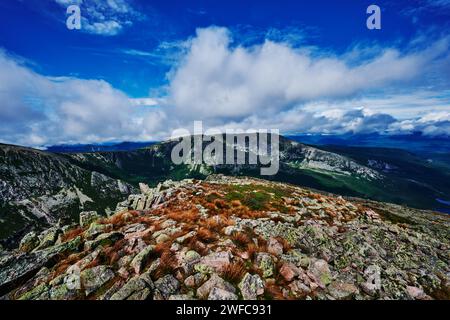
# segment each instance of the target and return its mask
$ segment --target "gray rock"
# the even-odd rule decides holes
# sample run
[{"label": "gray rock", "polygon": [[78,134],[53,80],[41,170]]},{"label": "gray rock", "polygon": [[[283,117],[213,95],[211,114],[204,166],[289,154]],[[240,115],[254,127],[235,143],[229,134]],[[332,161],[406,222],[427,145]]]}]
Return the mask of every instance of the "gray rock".
[{"label": "gray rock", "polygon": [[258,253],[256,256],[256,263],[259,269],[261,269],[263,273],[263,277],[266,278],[272,277],[274,273],[275,268],[275,264],[273,259],[271,255],[266,253]]},{"label": "gray rock", "polygon": [[0,295],[4,294],[10,291],[18,284],[19,280],[21,281],[29,279],[37,273],[42,267],[50,264],[56,256],[63,253],[67,253],[79,250],[81,242],[81,237],[78,237],[70,241],[56,246],[26,254],[21,254],[17,256],[13,255],[10,255],[6,257],[2,257],[0,264]]},{"label": "gray rock", "polygon": [[19,246],[19,250],[23,252],[30,252],[34,249],[39,245],[40,241],[36,233],[34,232],[30,232],[24,236],[20,242]]},{"label": "gray rock", "polygon": [[136,276],[131,279],[116,292],[111,296],[111,300],[144,300],[150,298],[155,288],[153,281],[151,279],[150,274],[147,272],[139,276]]},{"label": "gray rock", "polygon": [[107,246],[111,245],[124,237],[122,233],[118,232],[112,232],[110,233],[102,234],[98,236],[95,240],[90,241],[86,241],[84,245],[85,250],[92,250],[99,246]]},{"label": "gray rock", "polygon": [[319,259],[311,262],[309,267],[308,269],[320,282],[323,286],[325,286],[331,283],[332,279],[331,271],[330,270],[328,264],[325,260]]},{"label": "gray rock", "polygon": [[96,211],[84,211],[79,213],[79,222],[81,227],[85,227],[89,225],[93,222],[99,219],[100,217]]},{"label": "gray rock", "polygon": [[140,274],[142,270],[147,262],[150,256],[154,251],[154,247],[153,245],[149,245],[135,256],[130,265],[134,270],[136,274]]},{"label": "gray rock", "polygon": [[242,296],[245,300],[256,300],[258,296],[262,295],[264,292],[264,284],[262,280],[259,275],[251,275],[247,272],[239,284],[239,286]]},{"label": "gray rock", "polygon": [[236,300],[238,299],[237,295],[233,293],[220,288],[214,287],[210,292],[208,298],[208,300]]},{"label": "gray rock", "polygon": [[166,299],[171,295],[176,293],[180,287],[180,283],[179,282],[176,278],[169,274],[159,279],[155,282],[155,286],[158,290],[164,299]]},{"label": "gray rock", "polygon": [[105,284],[109,281],[114,278],[114,272],[107,266],[102,265],[87,269],[82,271],[80,280],[85,290],[87,296],[101,288]]},{"label": "gray rock", "polygon": [[334,281],[336,282],[331,283],[327,288],[330,295],[336,299],[341,300],[351,299],[358,291],[357,287],[351,283],[347,283],[339,281]]},{"label": "gray rock", "polygon": [[216,274],[212,274],[209,280],[207,281],[201,286],[197,289],[197,297],[201,299],[205,299],[209,296],[210,292],[213,288],[217,288],[222,289],[229,292],[235,293],[236,290],[233,285],[232,285],[223,279],[221,278]]},{"label": "gray rock", "polygon": [[362,288],[364,292],[371,296],[375,296],[379,291],[381,288],[381,269],[379,266],[375,265],[369,265],[364,272],[364,276],[365,276],[367,281],[361,284],[361,288]]},{"label": "gray rock", "polygon": [[153,193],[152,192],[152,190],[147,184],[143,183],[139,183],[140,192],[145,195]]}]

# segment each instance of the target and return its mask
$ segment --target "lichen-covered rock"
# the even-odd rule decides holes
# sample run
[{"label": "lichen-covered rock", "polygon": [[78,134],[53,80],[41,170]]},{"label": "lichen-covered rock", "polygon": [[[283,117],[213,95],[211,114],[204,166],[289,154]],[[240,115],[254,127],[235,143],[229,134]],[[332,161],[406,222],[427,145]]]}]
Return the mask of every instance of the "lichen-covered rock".
[{"label": "lichen-covered rock", "polygon": [[357,295],[358,289],[355,285],[351,283],[347,283],[339,281],[335,281],[328,286],[327,289],[330,295],[336,299],[340,300],[344,300],[353,298],[356,293]]},{"label": "lichen-covered rock", "polygon": [[197,287],[201,286],[207,279],[207,277],[205,274],[201,273],[196,273],[193,275],[187,276],[184,282],[185,286],[190,288]]},{"label": "lichen-covered rock", "polygon": [[223,252],[218,252],[205,256],[200,259],[199,264],[195,266],[195,269],[200,272],[206,273],[217,272],[221,272],[230,262],[231,256],[230,252],[221,251]]},{"label": "lichen-covered rock", "polygon": [[36,233],[34,232],[30,232],[24,236],[20,242],[19,246],[19,250],[23,252],[30,252],[34,249],[39,245],[40,241]]},{"label": "lichen-covered rock", "polygon": [[231,292],[220,288],[214,287],[210,292],[208,296],[208,300],[237,300],[238,298],[239,297],[235,294]]},{"label": "lichen-covered rock", "polygon": [[168,300],[178,301],[195,300],[193,296],[192,298],[192,295],[186,294],[180,294],[176,295],[173,295],[169,296]]},{"label": "lichen-covered rock", "polygon": [[99,235],[103,233],[107,233],[111,231],[113,227],[112,224],[99,224],[95,222],[92,222],[89,227],[84,233],[85,238],[88,239],[92,239]]},{"label": "lichen-covered rock", "polygon": [[81,272],[81,282],[85,290],[87,296],[101,288],[105,284],[109,281],[114,278],[114,273],[109,266],[100,265],[102,266],[98,266],[88,269]]},{"label": "lichen-covered rock", "polygon": [[267,251],[275,256],[281,256],[283,253],[283,247],[281,243],[276,239],[272,237],[270,237],[268,242],[268,246]]},{"label": "lichen-covered rock", "polygon": [[312,261],[308,269],[320,282],[323,286],[325,286],[331,283],[332,279],[331,271],[330,270],[328,264],[325,260],[320,259]]},{"label": "lichen-covered rock", "polygon": [[49,291],[49,287],[46,283],[42,283],[31,290],[25,293],[18,298],[20,300],[46,300],[50,298]]},{"label": "lichen-covered rock", "polygon": [[[247,178],[224,177],[202,181],[161,184],[159,190],[151,189],[155,196],[139,195],[129,198],[134,202],[123,204],[127,209],[110,217],[89,224],[89,228],[77,226],[65,227],[63,235],[59,233],[59,227],[52,227],[39,235],[39,247],[43,239],[45,244],[38,250],[32,249],[7,251],[0,253],[0,295],[7,294],[7,299],[118,299],[125,300],[166,299],[269,299],[446,299],[450,298],[449,254],[450,250],[449,237],[450,220],[448,216],[387,204],[376,203],[359,199],[346,200],[342,198],[318,193],[289,185]],[[93,281],[93,288],[85,292],[85,285],[79,281],[82,272],[84,282]],[[93,276],[95,268],[104,269],[106,277]],[[146,208],[142,210],[127,210],[133,208]],[[167,235],[163,242],[160,235]]]},{"label": "lichen-covered rock", "polygon": [[210,292],[213,288],[217,288],[222,289],[229,292],[235,293],[236,290],[233,285],[232,285],[218,276],[217,274],[212,274],[209,280],[208,280],[201,286],[197,289],[197,297],[201,299],[205,299],[209,296]]},{"label": "lichen-covered rock", "polygon": [[272,277],[274,275],[275,265],[274,261],[271,255],[266,253],[258,253],[256,256],[256,263],[259,269],[261,269],[263,273],[263,277],[266,278]]},{"label": "lichen-covered rock", "polygon": [[53,245],[57,241],[58,237],[62,232],[58,227],[53,227],[49,229],[44,231],[38,236],[40,241],[39,244],[34,250],[38,251],[49,247]]},{"label": "lichen-covered rock", "polygon": [[138,300],[143,300],[147,299],[151,297],[155,288],[153,281],[152,281],[149,273],[145,273],[143,274],[132,278],[124,285],[113,294],[110,299],[113,300],[131,300],[139,298]]},{"label": "lichen-covered rock", "polygon": [[178,290],[180,288],[180,284],[178,280],[173,276],[169,274],[159,279],[155,282],[155,286],[156,288],[162,296],[162,297],[166,299],[171,295],[175,294]]},{"label": "lichen-covered rock", "polygon": [[256,300],[258,296],[262,295],[264,292],[264,283],[262,279],[261,279],[259,275],[252,275],[248,273],[247,272],[239,284],[239,286],[242,296],[245,300]]},{"label": "lichen-covered rock", "polygon": [[86,227],[88,226],[93,222],[99,219],[100,219],[100,217],[96,211],[84,211],[79,213],[79,222],[81,227]]},{"label": "lichen-covered rock", "polygon": [[52,286],[49,291],[49,298],[52,300],[70,300],[75,298],[79,296],[80,295],[80,291],[79,290],[74,288],[69,288],[65,283],[56,286]]},{"label": "lichen-covered rock", "polygon": [[134,272],[139,275],[147,262],[151,254],[153,253],[155,246],[151,245],[149,245],[144,249],[137,254],[131,262],[130,266],[134,269]]},{"label": "lichen-covered rock", "polygon": [[78,237],[70,241],[53,247],[52,247],[26,254],[21,254],[17,256],[11,255],[4,257],[0,260],[0,294],[4,294],[8,292],[18,284],[19,280],[28,279],[34,275],[44,266],[49,264],[59,254],[77,251],[81,243],[81,238]]},{"label": "lichen-covered rock", "polygon": [[118,232],[109,232],[111,233],[100,234],[98,237],[91,241],[85,241],[84,246],[85,250],[92,250],[98,247],[99,246],[107,246],[111,245],[124,237],[122,233]]}]

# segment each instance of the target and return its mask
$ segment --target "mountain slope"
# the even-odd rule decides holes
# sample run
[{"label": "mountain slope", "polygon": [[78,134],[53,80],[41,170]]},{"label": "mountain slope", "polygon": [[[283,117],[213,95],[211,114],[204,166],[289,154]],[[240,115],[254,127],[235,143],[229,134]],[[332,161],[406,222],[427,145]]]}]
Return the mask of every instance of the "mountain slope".
[{"label": "mountain slope", "polygon": [[15,234],[19,231],[35,224],[40,225],[47,225],[56,223],[60,219],[68,221],[76,219],[80,210],[88,210],[92,209],[103,210],[109,206],[114,206],[116,202],[124,198],[133,191],[133,187],[129,184],[106,176],[96,172],[86,170],[75,165],[67,158],[60,155],[22,147],[7,145],[0,145],[0,234],[2,238]]},{"label": "mountain slope", "polygon": [[0,294],[6,294],[7,299],[91,299],[106,300],[189,299],[450,299],[449,239],[450,216],[359,199],[346,200],[339,196],[322,194],[290,185],[249,178],[210,176],[205,181],[185,180],[180,182],[166,181],[153,189],[141,184],[142,194],[131,195],[127,201],[118,205],[116,213],[107,219],[90,216],[92,222],[70,229],[53,228],[40,235],[30,234],[22,240],[20,249],[0,254]]},{"label": "mountain slope", "polygon": [[[440,209],[445,207],[435,199],[448,200],[446,195],[450,194],[450,174],[447,168],[442,167],[404,151],[395,149],[336,147],[315,147],[292,141],[280,136],[280,169],[277,175],[263,177],[271,180],[282,181],[349,196],[354,196],[401,204],[424,209]],[[221,173],[229,175],[242,175],[260,177],[260,165],[223,165],[209,166],[205,164],[199,165],[173,165],[170,159],[171,149],[178,141],[169,141],[153,145],[147,148],[126,152],[110,152],[71,154],[67,155],[80,166],[90,170],[95,170],[111,176],[135,183],[143,181],[153,186],[164,179],[203,178],[212,173]],[[246,153],[252,152],[247,149]]]},{"label": "mountain slope", "polygon": [[[260,165],[217,165],[213,166],[188,164],[174,165],[171,160],[171,150],[179,141],[173,140],[152,145],[146,148],[129,151],[58,154],[14,146],[0,145],[0,220],[0,236],[5,237],[15,234],[33,223],[44,224],[54,224],[60,218],[72,222],[81,210],[98,210],[102,212],[124,198],[140,181],[155,186],[166,179],[179,180],[187,178],[203,179],[214,173],[260,177]],[[448,207],[448,194],[450,194],[450,182],[448,170],[404,151],[393,149],[340,147],[324,146],[322,149],[292,141],[280,136],[280,171],[274,176],[265,176],[266,179],[285,182],[344,195],[395,203],[425,209],[438,209],[444,212]],[[250,151],[246,144],[247,159]]]}]

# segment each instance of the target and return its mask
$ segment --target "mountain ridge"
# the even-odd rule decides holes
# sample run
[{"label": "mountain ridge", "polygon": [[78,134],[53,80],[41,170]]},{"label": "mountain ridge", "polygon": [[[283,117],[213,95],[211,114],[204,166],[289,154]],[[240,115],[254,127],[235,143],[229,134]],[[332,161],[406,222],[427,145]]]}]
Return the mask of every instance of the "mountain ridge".
[{"label": "mountain ridge", "polygon": [[[174,165],[170,159],[171,150],[178,140],[175,139],[132,151],[97,152],[89,153],[55,153],[19,146],[0,144],[0,218],[3,222],[0,232],[3,238],[28,230],[32,224],[45,225],[54,224],[61,218],[67,221],[74,221],[79,211],[92,209],[105,213],[135,190],[141,181],[155,187],[160,182],[168,179],[177,180],[188,178],[204,179],[211,174],[217,173],[259,177],[259,165],[222,165],[214,166],[186,164]],[[426,168],[432,164],[423,163],[413,158],[404,160],[405,156],[399,156],[403,162],[399,164],[397,159],[390,154],[388,159],[384,151],[379,155],[373,152],[355,154],[352,149],[322,150],[312,146],[289,140],[280,135],[280,170],[278,174],[267,179],[289,183],[346,196],[352,196],[425,208],[434,209],[433,205],[445,207],[445,202],[433,201],[437,199],[445,200],[445,190],[450,190],[450,186],[442,178],[442,171]],[[419,177],[417,181],[411,180],[411,176]],[[377,159],[370,162],[366,159]],[[396,168],[389,171],[385,168]],[[412,170],[404,170],[409,166]],[[419,204],[426,201],[426,205]]]},{"label": "mountain ridge", "polygon": [[102,300],[210,300],[335,299],[339,300],[356,299],[412,299],[425,300],[450,298],[450,279],[448,275],[450,216],[360,199],[347,200],[335,195],[319,194],[297,186],[248,177],[229,177],[221,175],[213,175],[204,180],[187,179],[178,182],[167,180],[153,188],[141,183],[139,194],[131,195],[126,201],[119,203],[111,216],[104,218],[93,212],[81,212],[78,224],[63,227],[55,226],[39,234],[31,232],[23,238],[18,249],[0,252],[0,295],[5,299],[36,300],[70,300],[79,299]]}]

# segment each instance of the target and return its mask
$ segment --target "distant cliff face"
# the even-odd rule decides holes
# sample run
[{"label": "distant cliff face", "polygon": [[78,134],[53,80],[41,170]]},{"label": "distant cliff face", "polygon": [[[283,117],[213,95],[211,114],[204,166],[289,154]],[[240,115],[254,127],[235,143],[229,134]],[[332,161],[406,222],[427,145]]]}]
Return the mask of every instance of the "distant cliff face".
[{"label": "distant cliff face", "polygon": [[54,224],[60,219],[67,220],[76,217],[81,210],[94,208],[100,210],[110,207],[134,191],[133,187],[127,183],[104,175],[94,171],[90,171],[77,166],[69,158],[59,155],[32,149],[0,144],[0,236],[4,238],[11,235],[25,227],[33,224],[42,225]]},{"label": "distant cliff face", "polygon": [[226,300],[247,299],[450,299],[450,240],[449,236],[450,216],[360,199],[346,199],[335,195],[319,193],[291,185],[250,178],[241,178],[213,175],[203,181],[189,179],[178,182],[167,180],[153,188],[141,183],[141,193],[132,195],[118,204],[114,214],[104,219],[93,212],[81,212],[79,225],[53,227],[40,233],[29,233],[20,241],[20,248],[0,253],[0,293],[4,298],[28,300],[43,299],[154,300],[193,299]]}]

